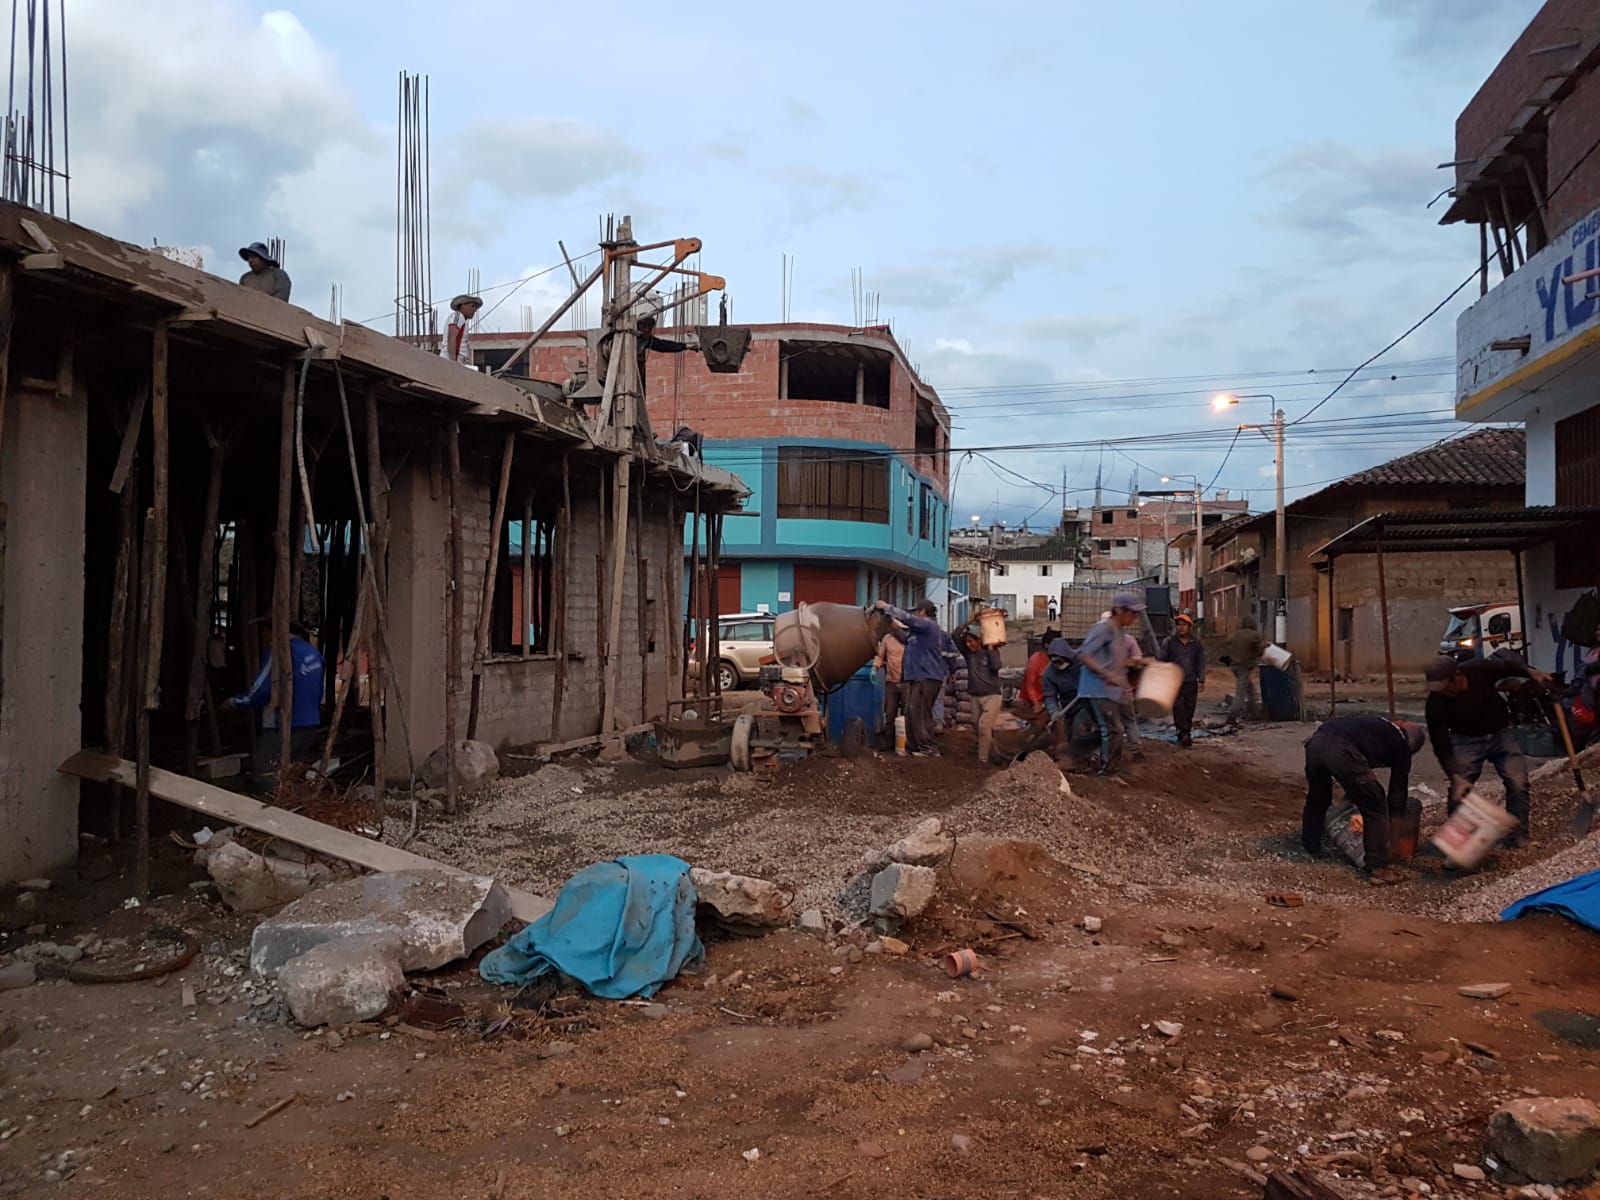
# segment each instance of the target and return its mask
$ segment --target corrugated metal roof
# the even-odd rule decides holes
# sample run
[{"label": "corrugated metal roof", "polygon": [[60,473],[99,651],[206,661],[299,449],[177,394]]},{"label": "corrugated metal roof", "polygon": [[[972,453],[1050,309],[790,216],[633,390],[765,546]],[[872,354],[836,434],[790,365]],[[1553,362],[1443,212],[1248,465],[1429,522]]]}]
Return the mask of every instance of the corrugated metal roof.
[{"label": "corrugated metal roof", "polygon": [[1395,552],[1448,553],[1494,551],[1518,552],[1549,541],[1561,533],[1600,524],[1600,508],[1546,506],[1514,509],[1426,512],[1384,513],[1361,522],[1312,552],[1312,556],[1336,557],[1353,553]]}]

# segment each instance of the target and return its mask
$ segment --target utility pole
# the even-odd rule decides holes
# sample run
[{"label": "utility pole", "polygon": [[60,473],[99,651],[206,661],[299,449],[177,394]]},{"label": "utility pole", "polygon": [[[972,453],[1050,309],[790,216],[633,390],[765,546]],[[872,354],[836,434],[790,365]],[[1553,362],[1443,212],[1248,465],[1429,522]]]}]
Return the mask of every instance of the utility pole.
[{"label": "utility pole", "polygon": [[1276,557],[1275,642],[1282,647],[1287,642],[1286,529],[1284,440],[1285,436],[1285,421],[1283,409],[1275,410],[1274,423],[1276,482],[1276,514],[1275,525]]}]

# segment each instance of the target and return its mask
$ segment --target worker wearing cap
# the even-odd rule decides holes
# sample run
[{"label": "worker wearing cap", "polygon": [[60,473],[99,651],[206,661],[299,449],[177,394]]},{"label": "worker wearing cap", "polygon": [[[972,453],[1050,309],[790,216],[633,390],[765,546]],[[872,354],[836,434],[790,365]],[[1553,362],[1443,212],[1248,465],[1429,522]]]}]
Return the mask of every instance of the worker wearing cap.
[{"label": "worker wearing cap", "polygon": [[239,250],[239,255],[246,263],[249,268],[239,281],[240,285],[287,302],[290,298],[292,284],[289,276],[272,256],[268,247],[263,242],[255,242]]},{"label": "worker wearing cap", "polygon": [[908,744],[911,754],[920,757],[935,756],[939,753],[934,738],[934,707],[949,672],[944,650],[950,638],[936,621],[937,606],[932,600],[923,599],[912,613],[892,606],[879,599],[874,607],[889,614],[907,628],[908,634],[902,662],[902,677],[908,691]]},{"label": "worker wearing cap", "polygon": [[1187,748],[1192,745],[1192,729],[1199,691],[1204,684],[1207,665],[1206,653],[1203,644],[1194,634],[1194,616],[1184,609],[1174,617],[1174,633],[1164,640],[1158,649],[1157,660],[1179,666],[1183,673],[1183,679],[1173,705],[1172,716],[1180,747]]},{"label": "worker wearing cap", "polygon": [[1078,648],[1077,658],[1082,667],[1077,694],[1088,702],[1099,728],[1101,745],[1101,774],[1114,774],[1120,769],[1124,742],[1121,704],[1131,689],[1127,672],[1127,652],[1124,630],[1136,623],[1146,606],[1137,592],[1125,591],[1116,594],[1108,617],[1092,627]]},{"label": "worker wearing cap", "polygon": [[[1400,883],[1408,875],[1391,864],[1390,819],[1406,812],[1410,768],[1413,756],[1422,749],[1427,735],[1420,725],[1404,721],[1391,722],[1379,716],[1339,717],[1324,723],[1304,744],[1308,791],[1302,817],[1302,843],[1309,854],[1320,857],[1327,814],[1331,806],[1334,782],[1339,783],[1349,800],[1361,811],[1364,846],[1364,862],[1372,884]],[[1387,789],[1380,785],[1372,771],[1386,767],[1390,775]]]},{"label": "worker wearing cap", "polygon": [[1504,784],[1506,812],[1520,823],[1502,842],[1515,850],[1529,841],[1529,772],[1527,762],[1511,730],[1512,716],[1498,685],[1507,679],[1527,679],[1547,688],[1551,679],[1511,654],[1461,663],[1441,654],[1424,670],[1428,695],[1425,706],[1427,732],[1439,762],[1449,778],[1448,812],[1452,812],[1477,782],[1486,763],[1492,764]]},{"label": "worker wearing cap", "polygon": [[451,315],[446,324],[441,346],[441,356],[450,361],[469,367],[475,367],[470,346],[470,325],[477,315],[483,303],[480,297],[468,293],[455,296],[450,303]]}]

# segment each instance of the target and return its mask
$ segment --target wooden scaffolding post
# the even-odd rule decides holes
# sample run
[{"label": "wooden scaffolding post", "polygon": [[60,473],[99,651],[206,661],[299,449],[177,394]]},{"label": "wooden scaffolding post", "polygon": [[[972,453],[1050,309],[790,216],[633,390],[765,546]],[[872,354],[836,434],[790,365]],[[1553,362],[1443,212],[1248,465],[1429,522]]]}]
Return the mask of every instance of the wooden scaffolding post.
[{"label": "wooden scaffolding post", "polygon": [[387,636],[386,623],[387,477],[382,465],[380,420],[375,387],[368,387],[365,393],[368,518],[365,549],[375,601],[367,646],[369,701],[374,747],[374,807],[380,819],[384,812],[387,750],[386,683],[382,649]]},{"label": "wooden scaffolding post", "polygon": [[[483,670],[487,653],[495,587],[499,565],[501,543],[503,539],[510,479],[515,449],[515,433],[508,431],[504,439],[501,464],[492,522],[490,546],[483,585],[480,594],[474,646],[470,706],[466,736],[469,741],[476,738],[480,714]],[[525,557],[528,534],[525,526],[523,533]]]},{"label": "wooden scaffolding post", "polygon": [[158,322],[152,337],[150,400],[152,432],[152,503],[146,514],[144,555],[147,566],[142,583],[141,618],[143,649],[137,743],[136,814],[136,894],[142,899],[149,895],[149,818],[150,716],[159,706],[165,615],[169,466],[168,326]]},{"label": "wooden scaffolding post", "polygon": [[521,601],[519,618],[521,626],[520,642],[521,656],[526,661],[531,655],[531,633],[533,614],[532,577],[532,540],[533,510],[531,485],[524,485],[523,498],[521,550]]},{"label": "wooden scaffolding post", "polygon": [[206,666],[214,592],[214,571],[223,469],[231,450],[236,430],[221,437],[208,420],[203,430],[210,449],[209,470],[197,559],[194,611],[195,618],[188,677],[185,710],[191,759],[198,742],[198,723],[206,693]]},{"label": "wooden scaffolding post", "polygon": [[457,714],[461,677],[461,638],[464,615],[464,598],[461,587],[464,549],[460,504],[462,487],[458,419],[450,418],[446,428],[448,469],[447,488],[450,535],[450,570],[447,584],[448,602],[448,629],[444,644],[447,657],[445,732],[447,783],[447,812],[454,814],[457,810]]},{"label": "wooden scaffolding post", "polygon": [[612,557],[610,574],[605,669],[605,689],[600,735],[607,738],[616,727],[616,698],[620,660],[622,606],[627,565],[627,547],[633,455],[621,454],[613,463],[611,547]]},{"label": "wooden scaffolding post", "polygon": [[[118,545],[113,570],[112,596],[107,635],[107,675],[105,713],[105,738],[108,748],[120,757],[125,757],[129,739],[128,721],[131,677],[136,673],[138,658],[134,658],[134,669],[129,669],[129,651],[134,644],[129,634],[139,607],[138,540],[138,489],[137,460],[130,462],[130,474],[125,474],[120,501]],[[109,826],[112,842],[120,842],[122,834],[122,788],[114,783],[109,785]],[[143,403],[136,410],[142,420]]]},{"label": "wooden scaffolding post", "polygon": [[[565,695],[570,645],[566,615],[566,599],[570,569],[571,514],[572,508],[569,452],[563,448],[561,458],[562,482],[562,502],[557,524],[556,545],[551,569],[550,607],[559,617],[547,635],[547,651],[557,656],[555,672],[555,697],[551,709],[550,740],[557,741],[560,724],[560,713]],[[524,589],[529,586],[525,576]]]},{"label": "wooden scaffolding post", "polygon": [[[3,449],[6,405],[9,394],[9,363],[15,308],[15,267],[8,262],[0,265],[0,449]],[[4,506],[0,503],[0,520],[4,519]]]},{"label": "wooden scaffolding post", "polygon": [[[280,411],[280,439],[278,473],[277,514],[275,533],[275,565],[272,610],[271,665],[271,700],[276,710],[280,745],[279,756],[279,788],[288,780],[291,767],[292,726],[292,666],[290,660],[290,632],[292,588],[291,544],[296,528],[293,507],[295,456],[296,371],[291,363],[283,371]],[[303,381],[305,363],[299,375]]]}]

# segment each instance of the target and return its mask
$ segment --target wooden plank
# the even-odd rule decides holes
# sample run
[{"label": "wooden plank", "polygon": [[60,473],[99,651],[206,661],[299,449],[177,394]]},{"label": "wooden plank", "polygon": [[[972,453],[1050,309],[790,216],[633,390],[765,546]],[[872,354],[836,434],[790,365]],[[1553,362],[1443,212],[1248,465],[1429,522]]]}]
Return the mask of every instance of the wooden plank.
[{"label": "wooden plank", "polygon": [[[495,587],[499,565],[500,549],[503,538],[510,478],[513,464],[516,434],[508,430],[504,437],[502,458],[491,525],[489,552],[484,580],[480,593],[475,635],[470,704],[466,736],[469,741],[476,738],[480,712],[484,660],[487,656]],[[524,527],[523,538],[525,555],[528,532]],[[526,591],[527,581],[525,577],[523,585]]]},{"label": "wooden plank", "polygon": [[149,393],[148,384],[142,380],[135,391],[133,403],[124,431],[117,461],[114,468],[109,487],[109,491],[120,495],[123,491],[136,454]]},{"label": "wooden plank", "polygon": [[275,564],[271,616],[271,702],[277,710],[280,747],[279,772],[280,784],[287,779],[291,766],[292,726],[292,665],[290,659],[290,633],[291,607],[298,607],[292,594],[291,541],[296,527],[293,517],[294,431],[297,383],[293,364],[283,368],[280,408],[280,429],[275,540]]},{"label": "wooden plank", "polygon": [[608,735],[592,735],[559,743],[539,743],[534,746],[534,757],[551,756],[581,750],[596,748],[604,741],[624,738],[638,734],[652,731],[655,727],[653,723],[643,723],[620,729]]},{"label": "wooden plank", "polygon": [[[280,808],[158,768],[149,769],[149,793],[177,805],[229,823],[242,825],[374,871],[435,870],[468,877],[471,873],[307,818]],[[135,764],[114,756],[94,751],[81,751],[60,764],[59,772],[93,782],[131,784],[134,780]],[[509,887],[513,915],[523,921],[532,921],[550,910],[552,903],[538,896]]]},{"label": "wooden plank", "polygon": [[448,627],[445,640],[445,651],[447,655],[445,733],[447,788],[446,811],[455,814],[458,802],[457,757],[457,711],[461,678],[461,635],[464,616],[463,567],[464,553],[462,516],[460,510],[463,488],[460,453],[459,421],[453,418],[446,425],[448,469],[447,481],[450,554],[450,574],[448,582]]}]

